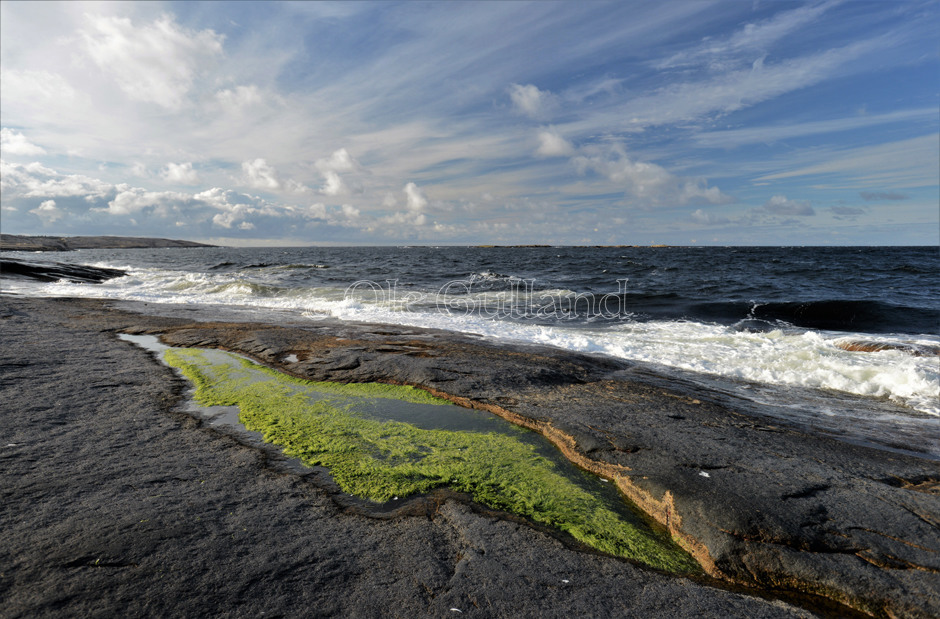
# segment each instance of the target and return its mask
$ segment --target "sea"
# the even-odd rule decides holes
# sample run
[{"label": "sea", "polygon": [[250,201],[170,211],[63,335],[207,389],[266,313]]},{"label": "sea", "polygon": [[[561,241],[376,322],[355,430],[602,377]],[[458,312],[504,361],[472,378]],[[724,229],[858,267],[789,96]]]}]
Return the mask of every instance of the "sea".
[{"label": "sea", "polygon": [[705,399],[849,441],[940,460],[940,247],[507,247],[401,246],[393,247],[172,248],[168,249],[82,250],[59,253],[4,252],[3,257],[124,269],[127,275],[98,283],[44,282],[2,277],[0,291],[35,296],[94,297],[196,307],[238,309],[246,319],[316,322],[328,319],[432,328],[480,336],[496,342],[543,345],[626,360],[648,371],[650,377]]}]

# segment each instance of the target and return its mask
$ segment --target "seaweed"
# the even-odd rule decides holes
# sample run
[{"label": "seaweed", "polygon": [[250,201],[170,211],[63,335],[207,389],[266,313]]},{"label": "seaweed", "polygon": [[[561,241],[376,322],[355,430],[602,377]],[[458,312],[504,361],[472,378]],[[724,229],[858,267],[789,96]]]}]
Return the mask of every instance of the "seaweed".
[{"label": "seaweed", "polygon": [[266,441],[282,446],[285,454],[301,459],[306,465],[327,467],[342,491],[380,503],[446,486],[470,495],[474,501],[491,508],[507,511],[566,532],[586,545],[615,556],[629,558],[666,571],[682,573],[700,572],[698,564],[666,535],[636,523],[627,522],[603,500],[572,481],[530,443],[507,433],[423,429],[409,423],[371,419],[357,414],[355,405],[360,398],[387,398],[415,403],[454,406],[449,402],[414,387],[371,383],[307,382],[224,352],[195,349],[172,349],[164,352],[167,363],[180,369],[196,386],[196,400],[203,405],[237,405],[245,428],[262,433]]}]

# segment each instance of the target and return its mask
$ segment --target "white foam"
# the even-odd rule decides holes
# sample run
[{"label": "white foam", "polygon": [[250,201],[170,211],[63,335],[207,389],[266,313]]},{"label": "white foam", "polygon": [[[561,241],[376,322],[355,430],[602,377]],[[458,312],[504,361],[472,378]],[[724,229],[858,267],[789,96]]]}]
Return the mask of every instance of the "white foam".
[{"label": "white foam", "polygon": [[[896,349],[877,352],[849,352],[834,344],[845,337],[871,338],[862,334],[797,331],[746,332],[723,326],[690,321],[610,322],[596,327],[570,326],[560,319],[550,327],[527,320],[496,320],[481,313],[436,311],[435,307],[456,307],[454,301],[460,299],[479,308],[481,299],[507,302],[506,291],[485,296],[436,295],[405,292],[397,298],[384,297],[369,290],[359,290],[358,296],[348,297],[345,288],[284,288],[271,281],[248,278],[236,273],[197,273],[151,269],[129,269],[128,275],[98,284],[59,282],[21,287],[28,294],[116,298],[159,303],[226,305],[294,311],[312,319],[328,316],[344,320],[386,323],[473,333],[495,339],[543,344],[576,351],[596,353],[762,383],[820,388],[888,399],[940,417],[940,366],[936,357],[916,357]],[[880,341],[912,343],[904,336],[878,335]],[[912,342],[923,345],[940,345],[940,337]],[[16,292],[16,285],[5,285],[4,290]]]}]

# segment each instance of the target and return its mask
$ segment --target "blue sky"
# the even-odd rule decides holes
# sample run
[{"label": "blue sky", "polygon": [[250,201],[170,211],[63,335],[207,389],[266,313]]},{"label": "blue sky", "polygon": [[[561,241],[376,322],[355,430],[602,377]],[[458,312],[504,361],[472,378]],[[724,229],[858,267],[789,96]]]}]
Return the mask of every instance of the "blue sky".
[{"label": "blue sky", "polygon": [[165,236],[237,245],[354,244],[683,244],[757,245],[938,244],[940,238],[940,6],[937,1],[747,2],[743,1],[601,2],[88,3],[16,2],[0,2],[0,123],[2,127],[2,231],[6,233]]}]

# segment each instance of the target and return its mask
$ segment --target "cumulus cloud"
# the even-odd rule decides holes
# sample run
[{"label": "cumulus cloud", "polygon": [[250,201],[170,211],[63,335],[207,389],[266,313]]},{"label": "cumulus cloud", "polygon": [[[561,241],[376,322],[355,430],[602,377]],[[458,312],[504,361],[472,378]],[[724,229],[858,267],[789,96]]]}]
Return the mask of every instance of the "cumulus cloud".
[{"label": "cumulus cloud", "polygon": [[123,92],[131,99],[154,103],[170,110],[180,110],[197,75],[222,52],[223,36],[211,30],[191,31],[176,24],[172,16],[166,15],[149,24],[136,27],[129,18],[106,16],[87,16],[87,25],[80,34],[88,56],[104,71],[114,78]]},{"label": "cumulus cloud", "polygon": [[181,163],[183,164],[168,163],[164,169],[162,175],[165,180],[176,183],[185,184],[197,184],[200,180],[195,170],[192,163]]},{"label": "cumulus cloud", "polygon": [[[320,190],[321,194],[332,196],[349,194],[349,188],[340,174],[361,171],[361,166],[344,147],[333,152],[329,157],[318,159],[315,163],[316,168],[320,171],[324,178],[324,185]],[[362,191],[360,186],[353,188],[358,192]]]},{"label": "cumulus cloud", "polygon": [[304,194],[309,192],[310,188],[303,184],[299,182],[292,179],[288,179],[284,184],[285,185],[285,189],[291,193],[298,194]]},{"label": "cumulus cloud", "polygon": [[683,204],[700,201],[716,204],[727,203],[733,200],[715,187],[709,187],[700,179],[689,179],[676,176],[657,164],[631,160],[621,146],[617,145],[603,149],[587,149],[587,154],[577,156],[571,160],[579,174],[585,174],[589,171],[593,171],[605,177],[611,182],[624,188],[627,194],[652,204],[675,203]]},{"label": "cumulus cloud", "polygon": [[406,204],[409,211],[414,212],[422,212],[428,205],[428,201],[425,195],[415,183],[410,182],[405,186],[404,191],[406,198]]},{"label": "cumulus cloud", "polygon": [[0,131],[0,151],[4,155],[36,156],[46,154],[44,149],[29,142],[23,134],[3,127]]},{"label": "cumulus cloud", "polygon": [[278,189],[281,185],[274,168],[268,165],[265,159],[259,158],[252,161],[246,161],[242,162],[243,180],[250,187],[262,189]]},{"label": "cumulus cloud", "polygon": [[763,210],[774,215],[789,216],[811,216],[816,214],[809,201],[792,200],[780,195],[775,195],[768,200],[763,206]]},{"label": "cumulus cloud", "polygon": [[698,209],[691,214],[692,221],[704,225],[718,225],[730,223],[729,219],[725,217],[715,215],[715,214],[706,212],[701,209]]},{"label": "cumulus cloud", "polygon": [[36,162],[23,165],[0,161],[0,186],[4,193],[29,198],[56,198],[76,196],[83,196],[87,198],[102,198],[114,192],[114,185],[82,175],[69,175],[61,174]]},{"label": "cumulus cloud", "polygon": [[[35,215],[46,225],[60,220],[77,221],[89,212],[94,213],[100,223],[100,215],[106,215],[118,221],[131,222],[148,220],[151,225],[193,226],[208,225],[229,230],[251,231],[267,225],[293,225],[298,222],[313,221],[342,226],[357,226],[370,220],[353,204],[330,207],[323,204],[299,205],[275,203],[262,197],[218,187],[195,193],[172,191],[155,191],[126,184],[113,185],[83,176],[62,174],[36,163],[21,165],[0,160],[0,181],[2,185],[4,213],[14,214],[20,211],[14,205],[23,205],[23,210],[35,206],[37,197],[51,197],[29,212]],[[424,213],[408,212],[405,217],[411,225],[422,225],[425,221]]]},{"label": "cumulus cloud", "polygon": [[188,201],[192,198],[187,194],[175,192],[156,192],[124,185],[119,185],[117,194],[114,199],[109,202],[107,208],[93,208],[94,211],[106,212],[111,215],[121,216],[133,214],[146,210],[155,212],[160,216],[166,216],[179,211],[180,204]]},{"label": "cumulus cloud", "polygon": [[324,173],[325,181],[324,185],[320,190],[322,194],[332,196],[340,195],[347,193],[347,189],[338,173],[332,170],[328,170]]},{"label": "cumulus cloud", "polygon": [[43,202],[36,208],[28,211],[38,216],[44,225],[47,225],[55,222],[63,218],[65,214],[62,210],[57,207],[54,200],[48,200]]},{"label": "cumulus cloud", "polygon": [[335,151],[327,158],[318,159],[315,164],[318,170],[322,172],[332,171],[345,173],[355,171],[360,169],[360,165],[349,153],[344,147]]},{"label": "cumulus cloud", "polygon": [[379,219],[380,224],[392,226],[406,226],[410,227],[417,226],[424,226],[427,222],[426,214],[413,212],[409,213],[403,212],[397,212],[393,214]]},{"label": "cumulus cloud", "polygon": [[522,85],[514,83],[510,85],[509,90],[510,98],[515,108],[520,112],[532,118],[537,118],[541,117],[547,113],[553,105],[554,101],[552,94],[548,91],[542,91],[532,84]]},{"label": "cumulus cloud", "polygon": [[910,198],[908,195],[896,192],[872,192],[864,191],[859,194],[862,199],[866,201],[897,201],[906,200]]},{"label": "cumulus cloud", "polygon": [[[397,211],[378,220],[383,226],[395,228],[404,227],[418,227],[426,225],[429,221],[425,211],[429,205],[429,201],[423,191],[413,182],[408,182],[403,189],[405,196],[406,211]],[[385,207],[396,207],[399,202],[393,195],[387,194],[383,202]],[[386,232],[391,231],[386,228]]]},{"label": "cumulus cloud", "polygon": [[552,129],[548,129],[538,132],[539,146],[536,151],[536,155],[542,157],[550,157],[569,156],[573,154],[575,150],[572,144],[565,139]]}]

